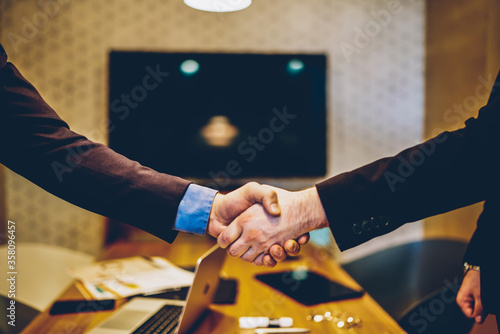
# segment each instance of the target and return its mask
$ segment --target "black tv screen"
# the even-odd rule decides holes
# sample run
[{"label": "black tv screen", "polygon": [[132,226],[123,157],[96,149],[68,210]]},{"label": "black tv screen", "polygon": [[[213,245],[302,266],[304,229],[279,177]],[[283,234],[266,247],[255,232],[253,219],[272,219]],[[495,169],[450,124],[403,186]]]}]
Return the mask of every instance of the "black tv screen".
[{"label": "black tv screen", "polygon": [[109,66],[109,146],[124,155],[158,171],[191,179],[207,181],[217,179],[220,187],[241,179],[319,177],[326,175],[326,59],[325,55],[285,54],[229,54],[183,53],[111,52]]}]

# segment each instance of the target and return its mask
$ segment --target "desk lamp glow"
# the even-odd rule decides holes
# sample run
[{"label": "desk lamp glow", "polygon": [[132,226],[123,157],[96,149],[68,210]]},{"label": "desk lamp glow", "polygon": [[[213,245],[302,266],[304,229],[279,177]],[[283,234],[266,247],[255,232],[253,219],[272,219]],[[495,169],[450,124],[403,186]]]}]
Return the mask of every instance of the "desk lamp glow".
[{"label": "desk lamp glow", "polygon": [[242,10],[250,6],[253,0],[184,0],[185,4],[193,8],[204,11],[215,12],[232,12]]}]

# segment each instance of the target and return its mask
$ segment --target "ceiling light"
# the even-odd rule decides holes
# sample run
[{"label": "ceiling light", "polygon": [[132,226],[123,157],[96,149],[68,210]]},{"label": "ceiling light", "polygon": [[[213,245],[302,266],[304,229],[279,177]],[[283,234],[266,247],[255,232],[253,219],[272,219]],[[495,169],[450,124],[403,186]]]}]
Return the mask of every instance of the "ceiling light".
[{"label": "ceiling light", "polygon": [[250,6],[253,0],[184,0],[185,4],[193,8],[204,11],[215,12],[232,12],[242,10]]}]

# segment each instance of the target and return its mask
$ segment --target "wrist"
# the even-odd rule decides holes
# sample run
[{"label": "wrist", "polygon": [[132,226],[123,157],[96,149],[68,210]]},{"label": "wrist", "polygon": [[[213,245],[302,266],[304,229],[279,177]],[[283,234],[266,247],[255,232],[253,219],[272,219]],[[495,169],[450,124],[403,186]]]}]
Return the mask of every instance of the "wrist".
[{"label": "wrist", "polygon": [[221,193],[216,193],[214,197],[214,198],[209,216],[207,224],[206,234],[207,233],[214,237],[217,237],[222,231],[221,227],[222,225],[220,222],[221,220],[218,214],[218,210],[217,209],[223,199],[224,195],[220,194]]},{"label": "wrist", "polygon": [[316,187],[312,187],[299,192],[301,193],[302,203],[301,208],[304,215],[302,220],[307,222],[310,229],[309,231],[329,227],[329,223],[327,219],[326,214],[324,209]]},{"label": "wrist", "polygon": [[466,262],[464,264],[464,275],[466,275],[469,271],[473,270],[474,271],[480,272],[480,266],[476,265],[468,264],[470,263]]}]

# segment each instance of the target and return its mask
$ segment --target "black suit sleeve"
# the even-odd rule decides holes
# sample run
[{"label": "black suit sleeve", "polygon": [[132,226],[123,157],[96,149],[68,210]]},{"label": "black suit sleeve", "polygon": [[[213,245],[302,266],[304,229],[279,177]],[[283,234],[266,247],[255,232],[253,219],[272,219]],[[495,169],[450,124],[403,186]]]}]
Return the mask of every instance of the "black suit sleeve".
[{"label": "black suit sleeve", "polygon": [[497,238],[500,233],[498,218],[500,176],[497,159],[500,145],[500,97],[500,73],[488,103],[480,111],[478,117],[467,120],[464,128],[451,132],[445,132],[420,145],[405,150],[393,157],[382,159],[352,171],[334,177],[318,184],[317,188],[334,236],[341,250],[356,246],[375,237],[389,232],[404,224],[485,200],[485,208],[478,221],[478,225],[465,254],[465,260],[472,264],[481,266],[481,294],[484,307],[489,312],[498,314],[499,308],[500,292],[497,273],[500,248]]},{"label": "black suit sleeve", "polygon": [[176,233],[172,228],[177,213],[177,209],[189,182],[180,178],[156,172],[122,156],[105,146],[91,141],[80,135],[71,131],[68,126],[44,101],[36,90],[19,72],[13,65],[7,62],[5,55],[0,55],[0,162],[10,169],[55,195],[85,209],[140,228],[169,242],[174,240]]},{"label": "black suit sleeve", "polygon": [[464,261],[474,265],[479,265],[481,269],[481,297],[483,306],[487,312],[498,314],[499,309],[500,291],[498,284],[498,266],[499,264],[498,257],[500,253],[500,245],[497,239],[500,234],[500,225],[498,222],[498,209],[500,206],[500,198],[496,197],[487,199],[484,205],[484,209],[478,220],[477,227],[470,241],[464,256]]},{"label": "black suit sleeve", "polygon": [[360,244],[372,238],[394,230],[403,224],[452,210],[485,200],[490,197],[499,186],[499,176],[497,158],[500,137],[498,132],[500,128],[500,98],[498,97],[480,110],[478,117],[467,120],[464,128],[451,132],[445,132],[421,144],[403,151],[396,156],[383,159],[346,173],[341,174],[318,184],[317,188],[334,236],[339,246],[343,250]]}]

